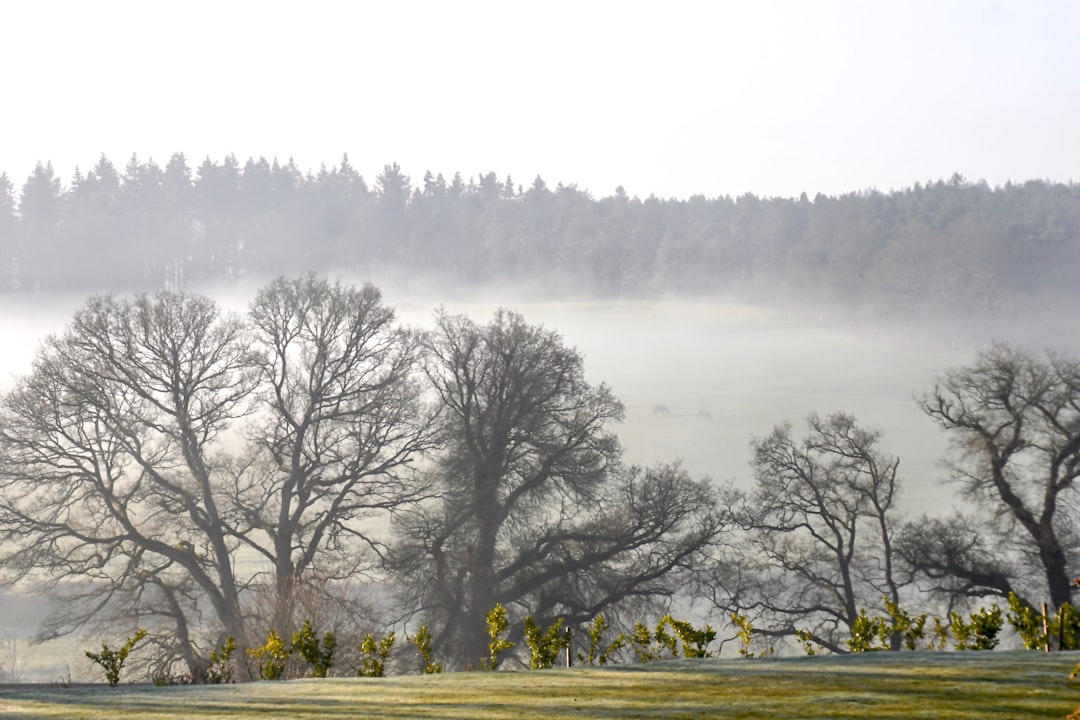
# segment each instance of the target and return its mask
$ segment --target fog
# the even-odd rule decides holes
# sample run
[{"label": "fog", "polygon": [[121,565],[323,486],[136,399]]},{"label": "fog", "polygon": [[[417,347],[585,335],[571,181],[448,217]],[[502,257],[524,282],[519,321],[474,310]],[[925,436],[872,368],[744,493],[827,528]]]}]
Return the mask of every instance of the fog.
[{"label": "fog", "polygon": [[[514,300],[510,289],[464,296],[459,293],[417,295],[391,286],[383,294],[403,324],[428,328],[438,307],[485,322],[497,306],[512,307],[529,321],[556,330],[584,356],[586,373],[592,383],[607,383],[626,406],[626,420],[617,428],[628,462],[643,464],[680,460],[692,473],[748,488],[751,484],[749,440],[789,421],[800,434],[806,414],[846,411],[883,432],[882,449],[901,458],[900,473],[904,487],[900,508],[909,513],[945,512],[956,502],[940,461],[946,449],[946,437],[920,412],[915,396],[930,389],[937,374],[972,357],[969,349],[946,349],[914,341],[906,334],[857,330],[832,323],[827,317],[759,308],[732,300],[570,301]],[[6,390],[16,377],[29,371],[38,345],[47,334],[61,332],[84,297],[73,295],[6,295],[0,304],[7,342],[0,359],[0,377]],[[213,297],[228,311],[242,311],[261,283],[253,280],[228,287],[204,287],[197,290]],[[41,617],[42,605],[26,598],[11,606],[6,634],[23,638]],[[52,680],[60,668],[45,659],[59,657],[59,647],[51,644],[36,650],[26,672],[35,680]]]},{"label": "fog", "polygon": [[[589,381],[608,384],[626,407],[626,419],[617,429],[629,463],[649,464],[679,460],[693,473],[747,487],[751,484],[749,440],[787,421],[799,430],[807,413],[847,412],[883,432],[882,449],[901,458],[905,510],[939,512],[949,508],[953,493],[940,462],[946,448],[946,438],[917,407],[916,396],[929,390],[938,374],[971,358],[970,348],[945,348],[914,340],[901,332],[859,330],[832,323],[827,317],[753,307],[735,300],[563,301],[514,300],[512,290],[420,295],[390,287],[383,294],[403,324],[429,328],[437,307],[485,322],[497,307],[506,305],[522,313],[527,320],[555,330],[583,354]],[[8,342],[0,359],[0,381],[6,390],[15,376],[28,372],[39,342],[49,333],[61,332],[84,297],[69,294],[6,296],[0,308]],[[227,288],[206,286],[195,290],[214,297],[226,310],[242,312],[261,282],[253,279]]]}]

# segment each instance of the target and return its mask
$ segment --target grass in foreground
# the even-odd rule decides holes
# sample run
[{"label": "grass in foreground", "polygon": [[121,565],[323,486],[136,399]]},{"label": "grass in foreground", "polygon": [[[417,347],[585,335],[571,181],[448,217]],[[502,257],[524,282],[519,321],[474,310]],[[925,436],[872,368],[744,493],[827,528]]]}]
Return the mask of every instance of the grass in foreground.
[{"label": "grass in foreground", "polygon": [[141,687],[11,690],[0,692],[0,718],[119,718],[176,719],[371,718],[388,719],[409,718],[612,718],[804,718],[808,719],[869,718],[985,719],[1063,718],[1080,704],[1080,682],[1067,679],[1078,653],[1017,652],[868,654],[860,656],[745,660],[691,660],[607,668],[409,676],[380,679],[331,679],[205,687]]}]

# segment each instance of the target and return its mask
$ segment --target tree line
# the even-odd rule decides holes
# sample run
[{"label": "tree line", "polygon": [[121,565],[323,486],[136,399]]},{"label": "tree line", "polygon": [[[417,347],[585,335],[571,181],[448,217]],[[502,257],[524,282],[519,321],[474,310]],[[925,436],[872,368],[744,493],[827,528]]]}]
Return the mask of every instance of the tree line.
[{"label": "tree line", "polygon": [[344,157],[338,165],[304,173],[294,163],[230,157],[193,166],[178,152],[163,166],[133,157],[121,170],[103,155],[94,167],[63,182],[49,164],[39,164],[21,185],[0,174],[0,291],[98,291],[178,289],[250,275],[265,277],[301,270],[340,273],[425,288],[427,283],[482,284],[495,279],[538,294],[641,298],[669,294],[728,294],[766,302],[840,308],[869,320],[938,318],[943,311],[968,320],[993,323],[1033,314],[1046,319],[1073,307],[1075,275],[1080,268],[1080,190],[1077,185],[1032,181],[993,188],[958,176],[886,193],[869,190],[834,196],[775,198],[754,196],[672,199],[631,197],[621,188],[600,199],[572,184],[550,187],[539,177],[523,185],[489,171],[468,177],[427,173],[417,183],[396,164],[387,165],[369,184]]},{"label": "tree line", "polygon": [[32,583],[62,599],[41,630],[44,638],[96,627],[144,629],[160,674],[202,678],[227,637],[243,657],[271,633],[286,639],[307,621],[347,641],[384,624],[427,628],[430,648],[452,668],[473,667],[488,654],[488,614],[494,606],[508,609],[511,642],[521,641],[526,616],[539,627],[586,628],[602,614],[616,626],[667,612],[677,599],[746,619],[756,635],[841,652],[867,615],[939,600],[952,608],[984,598],[1009,598],[1030,611],[1046,599],[1057,609],[1072,602],[1077,538],[1076,477],[1080,472],[1080,362],[996,344],[969,365],[946,372],[919,403],[953,440],[950,469],[968,503],[955,517],[901,518],[899,461],[881,448],[881,434],[843,413],[808,417],[804,435],[785,423],[752,441],[754,481],[747,489],[691,476],[679,465],[627,466],[615,429],[625,410],[606,385],[586,382],[582,357],[553,331],[503,309],[484,322],[440,310],[428,332],[402,327],[375,287],[344,284],[309,275],[267,284],[242,314],[224,312],[207,297],[171,291],[128,297],[94,295],[76,312],[65,332],[45,340],[32,367],[0,400],[0,569],[10,581]]}]

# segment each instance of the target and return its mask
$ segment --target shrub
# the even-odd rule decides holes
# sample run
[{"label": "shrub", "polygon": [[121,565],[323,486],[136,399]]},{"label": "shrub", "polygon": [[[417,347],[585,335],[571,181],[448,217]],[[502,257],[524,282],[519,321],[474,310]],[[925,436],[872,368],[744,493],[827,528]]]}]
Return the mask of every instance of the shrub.
[{"label": "shrub", "polygon": [[608,627],[605,616],[600,612],[594,619],[587,629],[588,642],[585,655],[578,653],[577,657],[580,662],[590,665],[606,665],[612,655],[626,645],[626,636],[621,633],[617,635],[613,642],[605,647],[603,640],[603,636]]},{"label": "shrub", "polygon": [[950,626],[955,640],[955,649],[960,650],[991,650],[995,648],[999,641],[997,636],[1003,625],[1004,621],[1001,610],[998,606],[994,605],[988,610],[983,608],[971,613],[966,623],[959,613],[953,612],[949,613]]},{"label": "shrub", "polygon": [[545,629],[535,622],[531,615],[525,618],[524,623],[525,640],[531,652],[530,665],[532,669],[542,669],[551,668],[557,660],[560,652],[569,647],[570,639],[569,631],[563,629],[563,618],[557,620]]},{"label": "shrub", "polygon": [[925,613],[913,617],[896,603],[883,596],[883,602],[890,617],[891,623],[888,634],[900,633],[903,640],[903,646],[909,650],[916,650],[925,635],[925,626],[929,616]]},{"label": "shrub", "polygon": [[759,653],[754,653],[752,649],[754,630],[752,623],[748,617],[735,612],[730,615],[731,620],[737,631],[737,636],[740,642],[739,655],[746,658],[765,657],[773,654],[773,648],[768,646]]},{"label": "shrub", "polygon": [[882,617],[870,617],[864,607],[859,613],[851,627],[851,637],[846,643],[851,653],[859,653],[885,650],[889,650],[890,625]]},{"label": "shrub", "polygon": [[707,649],[708,645],[715,640],[717,632],[708,624],[703,628],[699,629],[694,627],[691,623],[674,619],[670,614],[661,619],[661,624],[665,623],[670,626],[682,645],[683,657],[688,658],[705,658],[711,655]]},{"label": "shrub", "polygon": [[661,650],[653,644],[654,636],[652,631],[641,622],[636,622],[629,639],[639,662],[646,663],[653,661],[658,660],[662,657]]},{"label": "shrub", "polygon": [[229,635],[223,644],[210,653],[208,666],[206,670],[206,680],[208,684],[233,683],[233,673],[231,660],[236,648],[235,638]]},{"label": "shrub", "polygon": [[268,634],[266,643],[261,647],[248,650],[249,655],[257,661],[260,679],[267,680],[280,680],[284,674],[288,657],[288,651],[284,642],[276,631],[272,630]]},{"label": "shrub", "polygon": [[813,631],[809,629],[802,629],[796,631],[796,638],[799,643],[805,652],[807,656],[812,656],[816,655],[816,650],[814,646],[815,642],[814,638]]},{"label": "shrub", "polygon": [[361,657],[360,664],[357,670],[357,676],[364,677],[385,677],[386,662],[392,649],[395,639],[395,634],[392,630],[377,643],[372,633],[366,634],[359,646]]},{"label": "shrub", "polygon": [[1026,603],[1014,592],[1010,592],[1008,599],[1009,611],[1006,616],[1009,622],[1020,637],[1025,649],[1040,649],[1047,643],[1047,635],[1043,630],[1043,619],[1042,614]]},{"label": "shrub", "polygon": [[103,642],[101,652],[84,651],[87,658],[99,665],[104,669],[107,682],[110,687],[116,687],[119,681],[121,671],[133,647],[146,636],[147,632],[143,629],[138,629],[133,636],[128,637],[123,645],[116,649],[113,649]]},{"label": "shrub", "polygon": [[1071,650],[1080,649],[1080,613],[1069,603],[1063,604],[1055,615],[1045,618],[1045,626],[1043,614],[1027,604],[1014,593],[1010,593],[1008,598],[1009,608],[1007,619],[1020,636],[1026,649],[1039,649],[1052,646],[1056,638],[1060,650]]},{"label": "shrub", "polygon": [[505,608],[499,602],[486,615],[487,630],[489,637],[489,658],[483,659],[482,666],[485,670],[496,670],[498,665],[498,656],[502,653],[513,648],[516,643],[508,640],[506,636],[508,631],[508,622]]},{"label": "shrub", "polygon": [[333,657],[336,646],[336,639],[333,632],[329,631],[325,634],[321,644],[314,630],[310,620],[305,620],[301,629],[293,634],[290,651],[298,655],[306,662],[312,666],[312,678],[325,678],[333,664]]},{"label": "shrub", "polygon": [[432,636],[426,624],[422,625],[412,639],[413,644],[416,646],[422,662],[422,670],[424,674],[434,674],[443,672],[443,664],[440,662],[432,662]]}]

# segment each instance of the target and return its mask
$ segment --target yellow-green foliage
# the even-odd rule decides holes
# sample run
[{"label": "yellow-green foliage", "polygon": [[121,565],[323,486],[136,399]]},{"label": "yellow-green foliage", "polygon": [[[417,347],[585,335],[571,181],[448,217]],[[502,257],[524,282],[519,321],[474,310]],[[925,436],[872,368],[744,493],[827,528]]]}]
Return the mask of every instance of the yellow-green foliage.
[{"label": "yellow-green foliage", "polygon": [[587,629],[588,642],[585,654],[580,653],[576,654],[579,662],[589,665],[606,665],[609,659],[626,644],[626,636],[620,632],[611,643],[605,646],[603,636],[609,626],[604,615],[600,613],[594,619]]},{"label": "yellow-green foliage", "polygon": [[817,654],[816,651],[813,631],[809,629],[801,629],[796,631],[796,639],[800,644],[807,656],[813,656]]},{"label": "yellow-green foliage", "polygon": [[737,630],[737,636],[740,642],[739,655],[744,658],[765,657],[772,655],[773,651],[771,647],[767,647],[759,653],[755,653],[752,649],[754,634],[753,624],[748,617],[737,613],[732,613],[730,616],[732,623]]},{"label": "yellow-green foliage", "polygon": [[421,660],[423,674],[435,674],[443,672],[443,664],[440,662],[432,662],[432,644],[433,638],[427,625],[420,626],[415,636],[412,638],[412,642],[416,647]]},{"label": "yellow-green foliage", "polygon": [[376,641],[372,633],[367,633],[359,645],[359,649],[361,656],[359,666],[357,670],[357,675],[363,677],[385,677],[386,661],[393,647],[395,639],[395,634],[392,630],[380,640]]},{"label": "yellow-green foliage", "polygon": [[950,627],[952,631],[956,650],[991,650],[995,648],[999,641],[997,637],[1003,625],[1004,621],[1001,609],[995,605],[989,609],[983,608],[971,613],[966,623],[959,613],[949,612]]},{"label": "yellow-green foliage", "polygon": [[904,647],[909,650],[916,650],[924,639],[925,633],[925,626],[929,616],[925,613],[913,617],[896,603],[883,596],[883,601],[891,620],[890,635],[895,632],[902,634]]},{"label": "yellow-green foliage", "polygon": [[530,614],[524,621],[524,631],[526,642],[531,652],[530,665],[532,669],[544,669],[552,667],[561,652],[569,646],[570,638],[569,632],[562,629],[563,619],[559,619],[545,629],[535,622]]},{"label": "yellow-green foliage", "polygon": [[864,607],[860,612],[851,626],[851,637],[847,642],[849,650],[854,653],[889,650],[889,643],[890,627],[883,617],[870,617]]},{"label": "yellow-green foliage", "polygon": [[487,670],[497,670],[500,654],[512,648],[517,644],[507,639],[508,623],[506,610],[499,602],[486,615],[487,630],[489,638],[489,658],[482,659],[482,667]]},{"label": "yellow-green foliage", "polygon": [[1054,614],[1045,618],[1045,633],[1043,614],[1024,602],[1014,593],[1010,593],[1008,599],[1009,611],[1006,616],[1009,622],[1019,635],[1025,647],[1029,649],[1040,649],[1053,646],[1056,641],[1062,650],[1071,650],[1080,649],[1080,613],[1071,604],[1066,603]]},{"label": "yellow-green foliage", "polygon": [[231,660],[236,648],[236,644],[234,636],[228,636],[222,646],[211,652],[209,658],[209,664],[206,670],[206,680],[208,684],[232,683],[233,679]]},{"label": "yellow-green foliage", "polygon": [[670,615],[665,615],[660,624],[665,623],[670,626],[682,644],[683,658],[703,658],[712,656],[706,647],[715,640],[717,634],[710,624],[700,629],[696,628],[689,622],[677,620]]},{"label": "yellow-green foliage", "polygon": [[696,629],[688,622],[676,620],[669,614],[662,617],[653,630],[639,622],[635,624],[633,633],[629,637],[629,641],[639,662],[645,663],[666,658],[679,659],[681,648],[683,658],[700,658],[710,656],[706,646],[716,638],[716,632],[708,624],[702,629]]},{"label": "yellow-green foliage", "polygon": [[85,651],[86,657],[102,667],[105,671],[106,679],[110,687],[116,687],[119,681],[120,674],[129,654],[136,644],[146,636],[147,632],[143,629],[138,629],[134,635],[126,639],[125,643],[117,649],[113,649],[103,642],[101,652]]},{"label": "yellow-green foliage", "polygon": [[333,657],[336,646],[336,638],[332,630],[326,633],[321,643],[316,634],[310,620],[305,620],[301,629],[293,634],[291,642],[290,651],[298,655],[306,662],[312,666],[312,678],[326,678],[333,663]]},{"label": "yellow-green foliage", "polygon": [[261,647],[248,650],[248,654],[258,663],[259,678],[265,680],[280,680],[284,675],[288,658],[288,649],[280,636],[275,630],[270,630],[265,644]]}]

